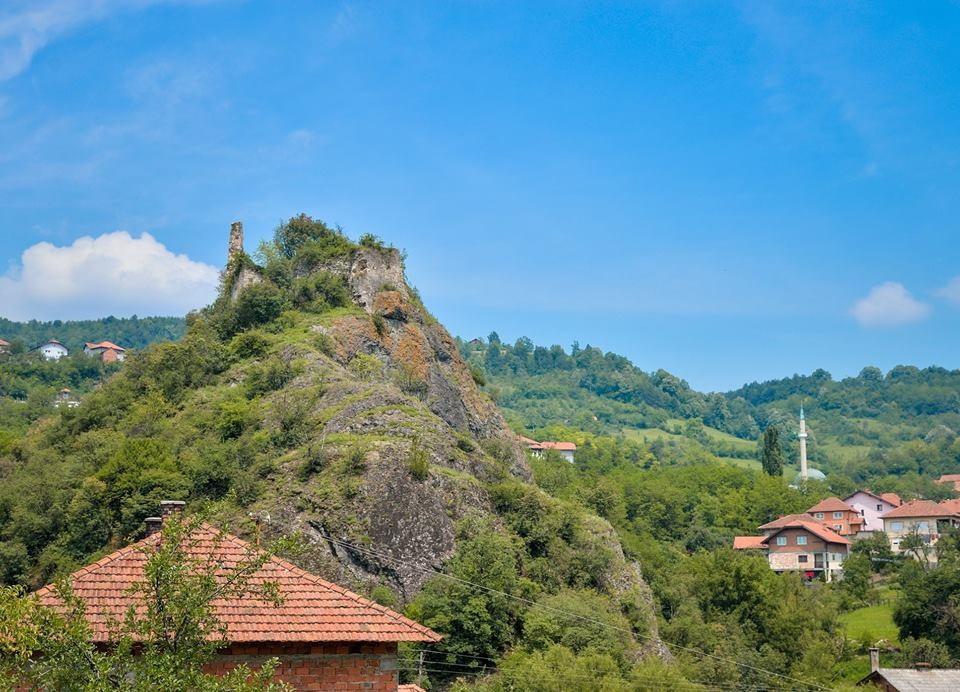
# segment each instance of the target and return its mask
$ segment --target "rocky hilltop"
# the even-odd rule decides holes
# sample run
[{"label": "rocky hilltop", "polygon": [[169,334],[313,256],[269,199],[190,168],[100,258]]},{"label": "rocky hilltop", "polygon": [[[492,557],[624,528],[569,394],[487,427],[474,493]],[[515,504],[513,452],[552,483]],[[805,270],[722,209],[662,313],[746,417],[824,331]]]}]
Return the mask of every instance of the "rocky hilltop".
[{"label": "rocky hilltop", "polygon": [[[626,559],[612,526],[581,507],[552,498],[535,485],[525,454],[493,401],[479,389],[448,331],[428,312],[405,276],[401,253],[368,235],[355,242],[324,224],[301,215],[287,222],[252,257],[243,246],[243,226],[233,224],[220,296],[213,305],[189,316],[185,339],[146,348],[78,408],[65,410],[31,432],[0,466],[7,490],[0,502],[0,548],[7,557],[5,580],[34,585],[136,535],[161,498],[182,497],[234,532],[256,541],[297,531],[306,538],[306,553],[296,558],[305,568],[369,594],[387,593],[401,605],[413,599],[457,551],[465,522],[503,537],[518,550],[518,567],[534,596],[569,588],[593,588],[606,596],[637,629],[636,650],[659,649],[652,600],[637,564]],[[31,486],[43,477],[44,494],[70,510],[48,513]]]}]

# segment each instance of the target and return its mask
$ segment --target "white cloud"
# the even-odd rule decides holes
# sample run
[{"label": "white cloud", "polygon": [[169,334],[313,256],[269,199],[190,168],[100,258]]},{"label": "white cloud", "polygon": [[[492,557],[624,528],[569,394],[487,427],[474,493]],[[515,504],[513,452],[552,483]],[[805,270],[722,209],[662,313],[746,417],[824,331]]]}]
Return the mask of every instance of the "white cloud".
[{"label": "white cloud", "polygon": [[903,285],[897,282],[888,281],[872,288],[866,296],[855,303],[850,311],[853,316],[863,327],[888,327],[917,322],[926,318],[931,312],[930,306],[915,299]]},{"label": "white cloud", "polygon": [[0,7],[0,81],[13,78],[28,68],[35,54],[52,41],[78,27],[88,23],[98,21],[120,12],[143,9],[150,6],[170,2],[188,3],[192,0],[6,0]]},{"label": "white cloud", "polygon": [[95,237],[83,236],[67,247],[58,247],[48,242],[37,243],[23,252],[20,266],[0,278],[0,315],[12,319],[70,319],[93,318],[111,315],[178,315],[207,304],[215,297],[219,274],[215,267],[192,260],[184,254],[174,254],[148,233],[133,238],[127,231],[117,231]]},{"label": "white cloud", "polygon": [[937,295],[956,305],[960,305],[960,275],[952,279],[943,287],[937,291]]}]

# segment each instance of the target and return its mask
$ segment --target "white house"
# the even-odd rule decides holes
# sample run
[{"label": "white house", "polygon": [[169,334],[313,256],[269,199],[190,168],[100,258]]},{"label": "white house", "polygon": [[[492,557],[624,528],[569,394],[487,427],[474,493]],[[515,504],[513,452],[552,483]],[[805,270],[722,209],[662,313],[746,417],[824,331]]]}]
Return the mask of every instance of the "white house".
[{"label": "white house", "polygon": [[49,361],[51,360],[55,361],[70,354],[69,351],[61,342],[56,339],[50,339],[34,349],[39,352],[44,359]]},{"label": "white house", "polygon": [[534,457],[541,458],[546,451],[551,450],[555,451],[566,461],[573,463],[575,459],[576,445],[570,442],[544,441],[540,442],[520,435],[520,440],[531,452]]},{"label": "white house", "polygon": [[864,524],[860,531],[869,533],[883,531],[884,527],[881,515],[894,509],[902,504],[900,498],[894,493],[876,494],[868,490],[859,490],[844,499],[844,502],[857,511],[864,520]]},{"label": "white house", "polygon": [[1,338],[0,339],[0,353],[5,353],[9,351],[11,344],[7,341]]}]

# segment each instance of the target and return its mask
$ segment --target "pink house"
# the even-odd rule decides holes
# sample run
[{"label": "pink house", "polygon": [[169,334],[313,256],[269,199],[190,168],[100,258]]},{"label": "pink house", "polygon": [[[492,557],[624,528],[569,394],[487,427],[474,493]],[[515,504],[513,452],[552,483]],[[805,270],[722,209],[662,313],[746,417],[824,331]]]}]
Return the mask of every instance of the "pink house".
[{"label": "pink house", "polygon": [[864,524],[861,530],[863,532],[877,532],[885,530],[881,515],[901,505],[899,497],[892,493],[876,494],[868,490],[859,490],[845,498],[844,502],[858,512],[864,520]]}]

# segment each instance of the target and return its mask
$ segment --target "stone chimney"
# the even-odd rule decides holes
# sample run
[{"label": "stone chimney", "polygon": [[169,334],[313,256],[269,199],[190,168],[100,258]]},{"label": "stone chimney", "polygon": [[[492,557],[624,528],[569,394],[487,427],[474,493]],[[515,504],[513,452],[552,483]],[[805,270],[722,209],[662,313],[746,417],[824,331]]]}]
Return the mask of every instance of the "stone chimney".
[{"label": "stone chimney", "polygon": [[870,670],[871,673],[878,671],[880,667],[879,660],[879,648],[874,647],[869,648]]},{"label": "stone chimney", "polygon": [[161,531],[163,521],[162,517],[149,517],[145,519],[146,531],[146,536],[151,536]]},{"label": "stone chimney", "polygon": [[240,221],[236,221],[231,224],[229,240],[227,263],[230,264],[233,259],[244,252],[244,246],[243,223]]}]

